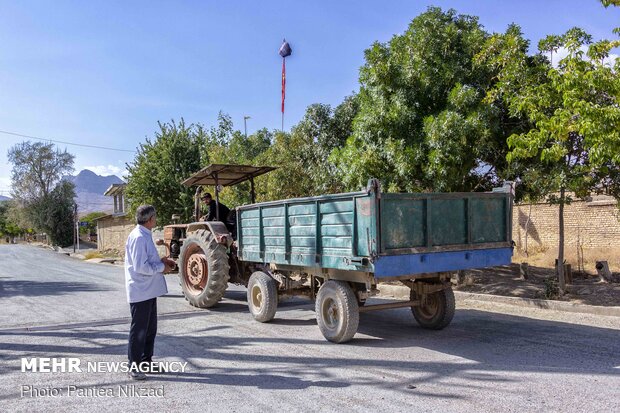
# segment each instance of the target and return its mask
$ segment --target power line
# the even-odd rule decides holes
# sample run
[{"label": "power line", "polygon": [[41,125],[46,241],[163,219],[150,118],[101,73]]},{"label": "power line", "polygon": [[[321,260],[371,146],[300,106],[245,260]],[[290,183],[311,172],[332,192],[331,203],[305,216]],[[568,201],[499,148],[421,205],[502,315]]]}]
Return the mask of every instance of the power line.
[{"label": "power line", "polygon": [[132,150],[113,148],[93,145],[81,144],[64,141],[57,140],[37,137],[29,135],[22,134],[6,131],[0,130],[0,133],[31,139],[39,140],[42,141],[46,141],[81,147],[100,149],[107,150],[123,152],[135,153],[136,151]]}]

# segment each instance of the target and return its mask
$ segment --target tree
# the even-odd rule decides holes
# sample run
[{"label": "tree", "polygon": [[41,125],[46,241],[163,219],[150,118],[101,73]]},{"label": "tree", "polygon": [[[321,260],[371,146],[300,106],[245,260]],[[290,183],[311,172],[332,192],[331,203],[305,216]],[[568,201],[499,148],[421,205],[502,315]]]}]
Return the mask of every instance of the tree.
[{"label": "tree", "polygon": [[74,186],[71,182],[65,181],[60,181],[48,195],[34,201],[29,202],[26,207],[27,213],[34,227],[45,233],[49,236],[52,243],[64,247],[72,244],[74,233],[74,199],[75,195]]},{"label": "tree", "polygon": [[87,225],[79,228],[80,234],[91,234],[95,232],[97,227],[97,219],[107,215],[106,213],[102,212],[92,212],[80,218],[80,221],[88,223]]},{"label": "tree", "polygon": [[[512,114],[526,116],[534,125],[529,131],[511,135],[508,141],[511,151],[507,154],[508,160],[534,162],[533,167],[522,176],[523,181],[538,188],[537,196],[547,196],[549,202],[559,205],[558,276],[561,290],[565,291],[564,266],[564,206],[572,201],[572,194],[582,198],[593,192],[606,192],[618,196],[620,191],[620,79],[617,74],[620,69],[620,61],[612,65],[604,63],[611,49],[620,45],[619,41],[601,41],[594,44],[590,35],[578,28],[573,28],[561,36],[550,36],[539,43],[540,53],[536,59],[537,65],[531,65],[532,57],[528,56],[521,34],[513,30],[490,39],[481,56],[500,69],[496,86],[489,96],[493,98],[500,96],[507,104]],[[553,48],[565,48],[568,55],[554,67],[542,56],[542,52],[549,52]],[[514,46],[500,52],[493,46],[500,42]]]},{"label": "tree", "polygon": [[[271,132],[264,128],[248,136],[238,130],[233,130],[233,124],[228,115],[219,114],[219,128],[212,128],[210,134],[210,140],[211,144],[205,145],[205,157],[209,161],[202,164],[213,163],[248,165],[255,165],[259,163],[258,158],[270,147],[273,136]],[[251,202],[250,187],[250,182],[244,182],[232,187],[227,187],[221,192],[220,197],[221,201],[225,204],[232,207],[247,204]],[[213,191],[210,188],[206,190]]]},{"label": "tree", "polygon": [[276,166],[277,170],[260,179],[259,189],[262,199],[271,200],[340,192],[345,189],[336,166],[337,159],[329,156],[333,151],[342,148],[352,130],[352,123],[358,111],[357,94],[345,98],[343,102],[334,109],[330,105],[316,104],[308,106],[302,120],[293,127],[290,133],[275,132],[272,146],[258,159],[258,163]]},{"label": "tree", "polygon": [[456,14],[454,10],[445,11],[432,7],[412,21],[404,34],[394,36],[387,44],[375,43],[365,53],[366,64],[360,69],[359,111],[353,122],[352,134],[342,149],[334,151],[332,158],[337,165],[347,190],[355,190],[366,185],[370,177],[380,178],[387,191],[460,191],[489,189],[508,173],[505,155],[507,151],[506,137],[528,126],[522,119],[510,117],[502,101],[490,102],[485,100],[486,92],[493,84],[496,73],[488,66],[475,64],[474,59],[489,36],[483,29],[476,17]]},{"label": "tree", "polygon": [[189,222],[192,218],[194,207],[194,196],[195,188],[187,188],[180,183],[202,167],[201,154],[207,141],[207,134],[202,126],[198,124],[186,125],[182,118],[178,124],[174,121],[167,123],[158,123],[159,129],[154,140],[149,139],[138,147],[137,153],[133,161],[127,164],[128,172],[126,194],[132,214],[140,204],[151,204],[156,208],[158,215],[158,225],[164,225],[171,223],[173,214],[180,215],[182,222]]},{"label": "tree", "polygon": [[4,237],[6,236],[9,240],[13,240],[13,238],[25,232],[22,228],[21,228],[13,221],[9,215],[11,204],[12,201],[5,201],[0,203],[0,237]]},{"label": "tree", "polygon": [[12,173],[12,187],[13,196],[20,207],[24,210],[26,218],[33,227],[40,231],[48,234],[52,243],[63,246],[71,244],[73,231],[73,200],[75,196],[73,184],[61,179],[73,171],[74,156],[66,151],[55,149],[54,144],[23,142],[10,148],[7,159],[13,164]]}]

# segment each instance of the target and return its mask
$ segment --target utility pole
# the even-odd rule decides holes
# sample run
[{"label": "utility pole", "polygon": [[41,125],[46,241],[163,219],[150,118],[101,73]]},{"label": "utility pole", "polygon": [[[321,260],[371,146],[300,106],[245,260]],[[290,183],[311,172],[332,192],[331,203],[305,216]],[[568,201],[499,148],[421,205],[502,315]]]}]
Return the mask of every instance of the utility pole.
[{"label": "utility pole", "polygon": [[74,234],[73,251],[75,254],[76,250],[76,239],[77,221],[77,203],[74,203]]},{"label": "utility pole", "polygon": [[251,117],[247,115],[245,115],[244,118],[244,123],[245,137],[247,141],[247,119],[250,119]]}]

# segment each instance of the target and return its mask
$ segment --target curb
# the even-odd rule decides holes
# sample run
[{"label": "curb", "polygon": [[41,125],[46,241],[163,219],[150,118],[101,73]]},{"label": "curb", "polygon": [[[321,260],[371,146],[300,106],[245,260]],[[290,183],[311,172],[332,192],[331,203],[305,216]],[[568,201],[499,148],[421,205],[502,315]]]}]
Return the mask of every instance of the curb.
[{"label": "curb", "polygon": [[[607,316],[620,317],[620,307],[616,306],[610,307],[588,305],[568,302],[539,299],[534,299],[474,293],[470,293],[458,291],[453,291],[457,302],[477,301],[481,302],[498,303],[515,306],[543,309],[566,312]],[[405,286],[400,286],[380,284],[378,287],[380,291],[379,296],[401,299],[409,299],[409,288]]]}]

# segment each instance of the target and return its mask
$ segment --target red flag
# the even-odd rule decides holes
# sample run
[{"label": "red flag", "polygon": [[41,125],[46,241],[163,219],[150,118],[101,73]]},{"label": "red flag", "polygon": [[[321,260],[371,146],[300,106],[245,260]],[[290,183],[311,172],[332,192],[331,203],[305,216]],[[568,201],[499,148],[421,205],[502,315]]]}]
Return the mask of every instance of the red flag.
[{"label": "red flag", "polygon": [[285,107],[285,91],[286,83],[285,64],[285,60],[283,57],[282,74],[282,88],[281,95],[282,93],[281,100],[281,112],[284,113]]}]

